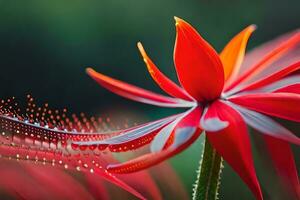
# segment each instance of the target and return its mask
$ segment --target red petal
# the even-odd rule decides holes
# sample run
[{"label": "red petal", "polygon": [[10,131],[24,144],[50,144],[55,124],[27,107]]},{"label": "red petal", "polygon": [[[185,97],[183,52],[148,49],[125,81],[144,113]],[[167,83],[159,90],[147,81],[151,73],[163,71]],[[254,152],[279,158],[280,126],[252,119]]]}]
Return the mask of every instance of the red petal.
[{"label": "red petal", "polygon": [[48,166],[42,166],[36,165],[30,164],[32,165],[23,165],[23,166],[32,178],[41,186],[45,189],[51,194],[56,194],[61,199],[90,199],[91,197],[90,195],[82,185],[71,176],[59,169],[56,169],[52,167]]},{"label": "red petal", "polygon": [[279,89],[273,92],[282,93],[291,93],[300,94],[300,84],[292,84],[294,85],[289,85],[285,87]]},{"label": "red petal", "polygon": [[164,187],[160,187],[162,193],[164,194],[168,194],[168,198],[171,199],[189,199],[189,196],[179,176],[173,168],[168,162],[164,162],[158,165],[157,165],[150,170],[151,174],[154,179],[158,181],[158,185],[160,185]]},{"label": "red petal", "polygon": [[269,76],[259,80],[247,86],[240,90],[240,92],[243,91],[256,89],[267,85],[283,78],[288,75],[300,69],[300,62],[298,62],[285,68]]},{"label": "red petal", "polygon": [[[109,165],[108,170],[114,173],[129,173],[141,170],[150,167],[163,161],[179,153],[191,145],[199,136],[201,132],[201,130],[197,129],[195,133],[185,141],[181,143],[174,143],[174,146],[172,145],[167,149],[160,152],[154,153],[150,153],[126,162],[125,163]],[[199,109],[195,109],[183,120],[185,121],[187,126],[193,125],[194,126],[199,123],[200,118],[202,111],[200,108]]]},{"label": "red petal", "polygon": [[[1,160],[0,171],[1,178],[0,181],[0,186],[2,191],[4,191],[9,194],[16,199],[40,199],[42,195],[43,196],[48,196],[47,191],[43,190],[41,186],[36,183],[31,177],[26,174],[19,164],[13,163],[5,160]],[[48,198],[54,197],[52,198],[56,198],[58,197],[54,195],[50,195],[52,196]]]},{"label": "red petal", "polygon": [[290,146],[287,142],[268,136],[264,136],[264,139],[267,145],[268,150],[271,157],[273,161],[273,163],[277,172],[280,176],[281,177],[284,184],[293,194],[296,198],[300,198],[300,185],[297,170],[296,165],[292,151]]},{"label": "red petal", "polygon": [[107,89],[119,95],[129,99],[144,103],[152,104],[154,105],[168,107],[175,107],[180,106],[178,100],[173,98],[171,98],[151,92],[126,83],[120,81],[109,77],[99,73],[88,67],[87,71],[88,75],[89,75],[97,82],[102,86]]},{"label": "red petal", "polygon": [[116,131],[117,132],[112,132],[107,135],[112,135],[111,137],[107,137],[107,139],[85,138],[81,141],[74,141],[72,144],[89,146],[98,145],[104,149],[108,147],[110,151],[116,152],[120,152],[124,151],[133,150],[145,145],[151,142],[155,135],[163,128],[174,121],[178,117],[183,114],[174,115],[158,120],[144,124],[133,127],[128,129]]},{"label": "red petal", "polygon": [[234,103],[241,105],[252,110],[270,115],[281,118],[294,121],[300,122],[300,96],[299,94],[287,93],[268,93],[266,94],[251,94],[234,97],[230,98],[229,100]]},{"label": "red petal", "polygon": [[108,171],[115,173],[130,173],[138,171],[144,169],[148,168],[161,162],[181,152],[190,146],[199,136],[201,132],[202,131],[198,130],[197,133],[194,134],[192,138],[191,138],[185,143],[179,146],[178,148],[174,149],[168,149],[158,153],[150,153],[126,162],[125,163],[109,165],[108,167]]},{"label": "red petal", "polygon": [[[199,120],[197,120],[197,117],[201,115],[202,109],[201,107],[194,107],[178,116],[176,120],[169,124],[159,131],[159,132],[155,137],[151,144],[150,148],[151,152],[158,152],[170,145],[170,144],[175,143],[181,143],[180,140],[185,140],[193,134],[196,130],[199,124]],[[179,135],[183,136],[179,139]],[[169,140],[170,138],[171,142]]]},{"label": "red petal", "polygon": [[151,199],[160,200],[162,199],[159,188],[158,187],[152,178],[147,171],[142,171],[131,174],[122,174],[118,175],[118,179],[119,178],[130,185],[146,197],[149,197],[146,199]]},{"label": "red petal", "polygon": [[86,173],[85,176],[85,180],[87,183],[87,187],[90,193],[93,195],[94,199],[109,200],[109,194],[106,189],[104,183],[92,174],[88,173]]},{"label": "red petal", "polygon": [[141,43],[138,43],[138,48],[140,52],[143,57],[145,63],[150,74],[154,80],[160,87],[163,90],[168,94],[174,97],[182,99],[189,101],[193,101],[193,98],[188,95],[190,94],[187,94],[185,90],[184,90],[173,82],[160,71],[149,57],[145,51]]},{"label": "red petal", "polygon": [[252,155],[250,141],[248,134],[246,125],[239,113],[230,107],[218,101],[211,105],[211,107],[215,107],[218,111],[218,115],[220,119],[229,122],[229,126],[221,131],[215,132],[207,132],[207,136],[209,140],[212,145],[217,151],[239,175],[248,186],[255,195],[257,199],[263,199],[259,183],[256,176]]},{"label": "red petal", "polygon": [[222,121],[218,116],[218,108],[215,106],[209,106],[207,107],[206,107],[200,121],[200,125],[201,127],[204,131],[213,132],[219,131],[225,128],[229,125],[227,121]]},{"label": "red petal", "polygon": [[199,101],[212,100],[219,96],[223,88],[224,82],[224,73],[222,64],[220,59],[218,55],[215,51],[198,33],[192,26],[183,20],[175,17],[177,34],[175,46],[174,51],[174,60],[178,77],[181,84],[189,94]]},{"label": "red petal", "polygon": [[[293,36],[288,38],[289,39],[285,38],[285,40],[280,43],[278,47],[271,51],[265,56],[264,55],[259,55],[259,58],[260,57],[264,56],[259,62],[254,65],[250,66],[245,73],[241,74],[241,76],[233,82],[230,86],[226,88],[226,92],[232,89],[243,82],[244,82],[252,78],[266,69],[273,63],[278,60],[285,55],[300,42],[300,34],[298,31],[295,35],[294,33]],[[281,62],[280,66],[282,66]],[[284,66],[286,66],[287,65],[283,65]],[[256,61],[257,57],[255,60]]]},{"label": "red petal", "polygon": [[[55,167],[62,168],[66,168],[76,170],[80,169],[81,170],[88,173],[92,170],[95,175],[106,180],[127,191],[132,194],[141,199],[145,199],[141,194],[127,184],[105,170],[105,166],[103,166],[104,160],[104,154],[98,157],[95,155],[90,156],[85,154],[83,156],[75,153],[75,155],[69,154],[64,155],[62,152],[62,149],[55,151],[56,150],[43,149],[41,146],[37,149],[33,149],[26,147],[16,145],[12,146],[0,145],[0,153],[2,156],[2,158],[6,158],[17,159],[21,162],[37,162],[41,162],[46,165],[53,165],[53,161]],[[98,158],[95,162],[95,156]],[[80,161],[81,167],[78,161]],[[93,164],[92,159],[94,162]]]}]

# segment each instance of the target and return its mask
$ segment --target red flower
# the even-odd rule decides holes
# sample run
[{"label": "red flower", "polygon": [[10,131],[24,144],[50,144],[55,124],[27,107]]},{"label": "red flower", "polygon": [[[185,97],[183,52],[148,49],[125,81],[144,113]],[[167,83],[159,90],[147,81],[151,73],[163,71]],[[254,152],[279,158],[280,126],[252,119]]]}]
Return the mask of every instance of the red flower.
[{"label": "red flower", "polygon": [[184,150],[198,138],[202,130],[206,133],[209,141],[216,150],[239,175],[252,191],[258,200],[263,198],[254,167],[247,125],[262,133],[277,171],[299,196],[299,182],[294,160],[289,143],[300,145],[300,139],[288,130],[266,115],[268,115],[293,121],[300,122],[300,76],[296,73],[300,66],[300,56],[291,51],[300,41],[300,32],[282,37],[255,50],[244,58],[247,40],[255,29],[254,25],[247,27],[230,41],[219,55],[208,42],[204,40],[192,26],[183,20],[175,17],[177,34],[174,51],[174,61],[179,81],[181,86],[176,85],[162,73],[148,56],[140,42],[138,47],[153,79],[170,97],[163,96],[111,78],[96,72],[89,68],[86,72],[99,84],[117,94],[136,101],[166,107],[191,107],[188,111],[124,131],[116,136],[103,140],[92,140],[79,143],[86,145],[107,145],[111,151],[124,151],[137,148],[151,142],[151,153],[142,156],[124,163],[109,166],[109,171],[116,173],[125,173],[132,172],[146,168],[158,163]]}]

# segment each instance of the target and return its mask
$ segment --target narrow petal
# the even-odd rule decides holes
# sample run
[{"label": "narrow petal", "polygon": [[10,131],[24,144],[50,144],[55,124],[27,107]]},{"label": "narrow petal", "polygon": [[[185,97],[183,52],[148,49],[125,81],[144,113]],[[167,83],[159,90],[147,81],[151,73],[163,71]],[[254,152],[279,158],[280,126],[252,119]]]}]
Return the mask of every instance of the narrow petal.
[{"label": "narrow petal", "polygon": [[183,20],[175,17],[177,34],[174,51],[174,60],[178,77],[181,84],[189,94],[197,100],[197,101],[212,100],[219,96],[223,88],[224,82],[224,73],[222,64],[220,58],[216,52],[198,33],[192,26]]},{"label": "narrow petal", "polygon": [[[120,145],[119,147],[123,148],[128,145],[128,142],[134,142],[131,144],[134,144],[138,142],[136,140],[143,137],[153,133],[153,132],[158,131],[170,123],[171,123],[177,118],[181,116],[183,114],[178,114],[180,115],[175,115],[148,123],[136,126],[137,127],[130,128],[126,130],[122,131],[115,136],[109,137],[106,139],[97,140],[97,139],[93,140],[74,142],[75,144],[84,145],[95,145],[104,144],[112,146],[113,145]],[[121,131],[116,131],[119,132]],[[109,133],[112,134],[114,133]]]},{"label": "narrow petal", "polygon": [[247,124],[258,131],[262,133],[285,141],[299,145],[300,145],[300,139],[287,129],[276,122],[270,118],[260,113],[253,111],[247,109],[237,105],[236,105],[232,103],[228,104],[230,105],[234,108],[240,113]]},{"label": "narrow petal", "polygon": [[139,42],[137,46],[143,58],[148,70],[150,74],[154,80],[160,87],[163,90],[168,94],[171,96],[189,101],[193,101],[193,98],[188,94],[180,87],[163,74],[156,66],[153,62],[149,57],[143,47],[141,43]]},{"label": "narrow petal", "polygon": [[239,90],[241,91],[239,92],[244,91],[256,89],[262,87],[279,80],[296,71],[300,69],[300,62],[297,62],[275,73],[271,74],[268,76],[253,83],[244,87],[245,88]]},{"label": "narrow petal", "polygon": [[[202,111],[200,108],[193,110],[187,117],[183,119],[184,121],[177,128],[174,135],[173,143],[165,149],[160,152],[150,153],[144,155],[120,164],[115,164],[108,166],[108,170],[114,173],[129,173],[141,170],[150,167],[159,163],[179,153],[184,150],[188,147],[200,136],[201,130],[197,126],[199,122]],[[178,129],[184,130],[189,127],[197,129],[191,134],[186,134],[186,131],[178,131]]]},{"label": "narrow petal", "polygon": [[[196,108],[192,108],[184,113],[171,123],[166,126],[160,130],[158,134],[155,137],[150,146],[151,152],[158,152],[162,150],[166,144],[172,133],[176,128],[182,127],[186,127],[185,122],[185,118],[190,118],[189,114],[195,109],[198,109]],[[191,130],[192,134],[194,131]]]},{"label": "narrow petal", "polygon": [[217,132],[207,132],[207,136],[211,144],[224,159],[239,175],[245,183],[246,183],[257,199],[263,199],[259,183],[257,179],[252,156],[250,141],[248,134],[246,125],[243,120],[239,113],[227,105],[221,102],[217,101],[210,106],[215,107],[218,111],[218,115],[221,120],[228,121],[230,126]]},{"label": "narrow petal", "polygon": [[185,107],[184,105],[180,104],[180,102],[176,99],[168,97],[148,91],[138,87],[122,82],[99,73],[88,67],[87,72],[89,76],[90,76],[103,87],[119,95],[132,100],[140,102],[159,106],[168,107]]},{"label": "narrow petal", "polygon": [[300,83],[300,76],[298,75],[291,75],[287,77],[272,83],[260,88],[253,90],[244,92],[246,93],[244,94],[251,93],[253,94],[258,93],[266,93],[277,92],[282,91],[283,92],[287,91],[289,93],[298,93],[296,92],[289,92],[283,88],[286,88],[293,85],[295,86],[291,87],[295,89],[291,89],[297,91],[297,85],[299,85]]},{"label": "narrow petal", "polygon": [[199,136],[201,132],[200,130],[197,130],[195,134],[187,141],[176,148],[170,148],[161,152],[156,153],[152,153],[146,154],[140,157],[138,157],[132,160],[130,160],[124,163],[118,164],[113,164],[108,166],[108,171],[115,173],[130,173],[138,171],[143,169],[148,168],[161,162],[169,158],[178,154],[190,146]]},{"label": "narrow petal", "polygon": [[250,25],[234,37],[225,47],[220,54],[220,57],[223,64],[224,70],[224,75],[225,81],[232,77],[234,78],[237,74],[239,70],[244,57],[248,40],[251,35],[256,28],[256,26],[254,25]]},{"label": "narrow petal", "polygon": [[292,150],[289,144],[288,143],[270,136],[264,136],[264,139],[267,145],[266,145],[269,153],[273,161],[273,163],[277,172],[280,176],[284,184],[292,195],[296,199],[300,198],[300,185],[298,176],[297,169]]},{"label": "narrow petal", "polygon": [[274,91],[274,92],[285,93],[291,93],[300,94],[300,82],[299,84],[295,84],[289,85],[285,87],[280,88]]},{"label": "narrow petal", "polygon": [[[299,31],[294,34],[288,38],[284,38],[286,39],[284,41],[280,41],[280,44],[276,43],[278,46],[274,48],[273,44],[272,46],[274,49],[266,54],[264,52],[260,52],[265,54],[260,55],[256,59],[263,57],[262,59],[261,59],[253,65],[251,66],[243,73],[233,82],[226,88],[226,91],[232,90],[232,89],[241,84],[251,79],[255,80],[254,78],[255,76],[260,77],[262,77],[262,75],[268,74],[271,72],[275,72],[281,69],[282,68],[278,68],[279,65],[280,67],[289,65],[292,64],[288,62],[278,63],[275,65],[278,67],[273,67],[271,68],[270,66],[289,52],[297,45],[299,44],[300,40],[300,33]],[[289,59],[292,61],[295,59]]]},{"label": "narrow petal", "polygon": [[266,94],[247,94],[235,97],[228,99],[232,102],[245,107],[252,110],[263,113],[273,116],[289,120],[300,122],[300,95],[291,93],[268,93]]},{"label": "narrow petal", "polygon": [[[259,62],[260,62],[262,58],[269,54],[294,36],[300,33],[300,29],[297,29],[276,37],[254,48],[248,52],[247,52],[245,56],[242,64],[239,71],[238,76],[242,75],[244,73]],[[277,69],[283,66],[287,66],[299,60],[299,51],[298,46],[300,46],[296,44],[296,46],[291,48],[286,54],[282,54],[285,56],[279,56],[278,59],[275,59],[274,62],[268,63],[270,64],[267,68]],[[277,65],[277,67],[275,66],[273,65]]]}]

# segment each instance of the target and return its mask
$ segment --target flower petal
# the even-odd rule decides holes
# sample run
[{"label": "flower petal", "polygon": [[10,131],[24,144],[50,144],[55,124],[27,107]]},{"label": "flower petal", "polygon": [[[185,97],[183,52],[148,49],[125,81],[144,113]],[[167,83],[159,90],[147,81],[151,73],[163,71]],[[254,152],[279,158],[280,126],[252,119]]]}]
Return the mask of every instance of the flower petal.
[{"label": "flower petal", "polygon": [[164,194],[168,194],[168,198],[171,199],[189,199],[189,194],[185,188],[181,179],[177,173],[174,169],[173,166],[166,161],[158,165],[157,165],[150,170],[151,172],[152,177],[156,180],[158,180],[158,185],[160,185],[164,187],[160,187],[162,193]]},{"label": "flower petal", "polygon": [[[192,108],[184,113],[175,120],[160,130],[158,134],[155,136],[153,141],[152,142],[150,148],[152,153],[153,152],[158,152],[162,150],[166,144],[171,135],[174,130],[180,127],[184,127],[187,132],[183,135],[187,135],[189,132],[194,133],[195,131],[196,130],[186,129],[186,122],[185,118],[190,118],[189,114],[195,109],[199,109],[197,108]],[[193,127],[198,125],[197,124],[195,125],[190,127],[195,128]]]},{"label": "flower petal", "polygon": [[174,60],[178,77],[181,84],[189,94],[197,100],[197,101],[212,100],[219,96],[223,88],[224,82],[224,73],[222,64],[220,59],[218,55],[215,51],[198,33],[192,26],[183,20],[175,17],[177,34],[174,51]]},{"label": "flower petal", "polygon": [[144,103],[165,107],[186,107],[186,105],[184,105],[177,99],[168,97],[148,91],[143,89],[123,82],[109,77],[99,73],[90,68],[86,70],[89,76],[90,76],[103,87],[119,95],[129,99]]},{"label": "flower petal", "polygon": [[[109,137],[107,139],[103,139],[97,140],[97,138],[93,139],[94,138],[88,138],[88,140],[73,142],[73,144],[91,146],[96,145],[100,145],[108,147],[112,151],[116,152],[117,151],[126,151],[139,148],[139,147],[147,144],[152,141],[155,135],[162,129],[172,122],[177,118],[181,117],[184,114],[175,115],[168,117],[152,122],[136,126],[137,127],[130,128],[123,131],[117,131],[115,136]],[[115,133],[109,133],[113,135]]]},{"label": "flower petal", "polygon": [[237,105],[236,105],[232,103],[228,104],[230,105],[234,108],[240,113],[247,124],[258,131],[262,133],[285,141],[299,145],[300,145],[300,139],[287,129],[276,122],[270,118],[260,113],[253,111],[247,109]]},{"label": "flower petal", "polygon": [[115,173],[129,173],[141,170],[150,167],[159,163],[179,153],[184,150],[188,147],[198,138],[201,133],[201,131],[197,126],[199,122],[202,111],[200,108],[196,108],[188,115],[183,120],[186,122],[180,124],[177,129],[185,130],[185,128],[195,128],[192,134],[186,134],[186,131],[175,131],[173,143],[165,149],[160,152],[150,153],[144,155],[128,161],[124,163],[118,164],[109,165],[108,168],[109,171]]},{"label": "flower petal", "polygon": [[232,78],[236,77],[244,57],[248,40],[251,35],[256,28],[256,26],[254,25],[250,25],[234,37],[225,47],[220,54],[220,57],[223,64],[224,70],[224,75],[225,81],[232,77]]},{"label": "flower petal", "polygon": [[94,199],[109,200],[109,195],[105,186],[104,182],[100,180],[92,174],[90,173],[85,173],[84,175],[86,183],[87,183],[87,187],[89,192],[93,195]]},{"label": "flower petal", "polygon": [[[260,60],[254,63],[248,67],[244,67],[244,71],[240,74],[240,76],[227,87],[226,86],[226,91],[231,90],[237,86],[246,83],[250,84],[249,80],[257,80],[257,78],[261,78],[268,74],[273,73],[281,69],[282,66],[286,66],[291,64],[299,59],[299,53],[296,55],[292,55],[291,57],[287,57],[288,61],[280,62],[279,61],[283,56],[288,54],[294,48],[300,43],[300,33],[298,30],[296,33],[290,34],[288,38],[284,36],[284,40],[280,40],[280,42],[274,42],[276,46],[272,43],[271,48],[272,46],[273,50],[266,53],[265,51],[259,51],[258,55],[256,55],[255,59],[251,58],[255,61]],[[246,56],[245,60],[248,57]],[[261,59],[259,58],[264,57]]]},{"label": "flower petal", "polygon": [[[78,182],[75,178],[71,176],[67,173],[65,173],[60,169],[54,168],[50,166],[46,166],[31,164],[24,164],[23,167],[30,176],[31,177],[37,182],[37,184],[41,185],[43,189],[46,189],[48,193],[52,194],[56,194],[58,199],[88,199],[92,198],[92,197],[88,191],[86,191],[85,187]],[[61,182],[63,179],[63,185]],[[41,197],[39,198],[43,198],[45,197]]]},{"label": "flower petal", "polygon": [[162,200],[162,196],[158,187],[154,180],[146,170],[135,173],[129,174],[121,174],[117,177],[129,185],[134,188],[146,197],[146,199],[149,199]]},{"label": "flower petal", "polygon": [[[291,75],[287,77],[272,83],[260,88],[253,90],[244,92],[244,94],[249,94],[249,93],[253,94],[258,93],[265,93],[278,92],[280,91],[285,92],[285,89],[284,88],[294,85],[296,85],[292,87],[297,90],[297,85],[300,84],[300,76],[298,75]],[[288,93],[298,93],[296,92],[289,92],[286,90]]]},{"label": "flower petal", "polygon": [[285,87],[280,88],[274,91],[274,92],[285,93],[291,93],[300,94],[300,83],[296,84],[289,85]]},{"label": "flower petal", "polygon": [[200,120],[200,124],[201,128],[205,131],[214,132],[219,131],[225,128],[229,125],[227,121],[222,121],[218,116],[217,111],[215,106],[210,106],[205,108],[202,116]]},{"label": "flower petal", "polygon": [[194,101],[192,97],[184,90],[172,81],[167,77],[160,71],[149,57],[145,51],[141,43],[139,42],[137,45],[140,52],[143,58],[148,70],[150,74],[154,80],[160,87],[163,90],[168,94],[171,96],[189,101]]},{"label": "flower petal", "polygon": [[273,116],[289,120],[300,122],[300,95],[291,93],[269,93],[265,94],[264,93],[260,94],[247,94],[235,97],[231,97],[229,100],[232,102],[245,107],[252,110],[263,113]]},{"label": "flower petal", "polygon": [[268,136],[265,135],[264,138],[269,153],[273,161],[273,163],[277,172],[280,176],[281,177],[284,184],[292,195],[297,199],[300,198],[300,185],[297,170],[296,164],[294,158],[291,147],[290,146],[287,142]]},{"label": "flower petal", "polygon": [[251,84],[246,86],[242,89],[241,88],[239,92],[256,89],[262,87],[279,80],[284,77],[300,69],[300,62],[297,62],[277,72],[270,75],[255,82]]},{"label": "flower petal", "polygon": [[200,130],[197,130],[194,135],[190,138],[184,143],[180,145],[176,148],[170,148],[161,152],[157,153],[149,153],[137,158],[128,161],[124,163],[118,164],[113,164],[108,166],[108,171],[112,172],[113,173],[130,173],[138,171],[143,169],[148,168],[161,162],[181,152],[190,146],[199,136],[201,132]]},{"label": "flower petal", "polygon": [[217,108],[218,115],[221,120],[228,121],[230,126],[217,132],[207,132],[207,136],[209,140],[212,145],[216,150],[226,161],[239,175],[248,186],[254,194],[257,199],[263,199],[259,183],[257,179],[252,156],[250,141],[248,134],[246,125],[243,120],[239,113],[227,105],[219,101],[217,101],[210,106]]},{"label": "flower petal", "polygon": [[[82,172],[89,173],[93,170],[93,174],[98,177],[102,178],[111,183],[127,191],[135,196],[140,199],[145,199],[142,195],[133,188],[115,176],[109,173],[105,169],[106,165],[105,161],[105,157],[102,155],[95,160],[95,154],[91,156],[87,154],[77,154],[71,151],[66,154],[62,153],[63,149],[53,150],[49,150],[49,148],[44,148],[40,147],[35,149],[32,147],[29,148],[23,145],[20,146],[16,145],[13,146],[9,145],[0,145],[0,153],[3,159],[16,159],[20,162],[32,162],[36,164],[41,163],[44,165],[53,166],[53,165],[53,159],[55,163],[61,163],[54,165],[55,167],[67,169],[78,170],[79,165]],[[76,161],[81,160],[81,165]],[[17,158],[16,155],[20,155]],[[89,165],[91,167],[85,167]],[[96,167],[92,167],[95,165]]]}]

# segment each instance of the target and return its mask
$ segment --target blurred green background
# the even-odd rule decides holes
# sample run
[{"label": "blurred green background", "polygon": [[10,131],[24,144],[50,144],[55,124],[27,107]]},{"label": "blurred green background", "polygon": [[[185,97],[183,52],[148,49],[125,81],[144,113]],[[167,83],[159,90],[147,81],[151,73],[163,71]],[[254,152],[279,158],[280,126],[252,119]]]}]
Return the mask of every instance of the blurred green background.
[{"label": "blurred green background", "polygon": [[[70,1],[62,0],[51,0],[47,1],[35,0],[18,1],[14,0],[7,1],[0,0],[0,64],[1,68],[0,79],[1,98],[14,96],[23,97],[29,92],[41,102],[48,101],[53,107],[66,107],[75,112],[83,111],[89,114],[99,114],[124,119],[128,117],[127,113],[132,113],[145,121],[168,115],[172,111],[164,109],[129,101],[115,95],[101,88],[85,74],[85,68],[90,65],[97,70],[114,77],[160,93],[159,89],[152,81],[136,48],[136,42],[141,41],[149,54],[157,64],[161,70],[175,80],[175,72],[173,67],[172,54],[175,36],[175,30],[173,16],[177,16],[185,19],[196,27],[209,42],[219,51],[233,35],[249,24],[258,24],[258,29],[250,41],[249,49],[280,34],[300,27],[300,0],[294,0],[191,0],[187,1],[177,0],[77,0]],[[171,160],[190,194],[202,148],[200,140],[188,150]],[[220,199],[253,199],[249,191],[238,177],[226,164],[225,166],[220,194]]]}]

